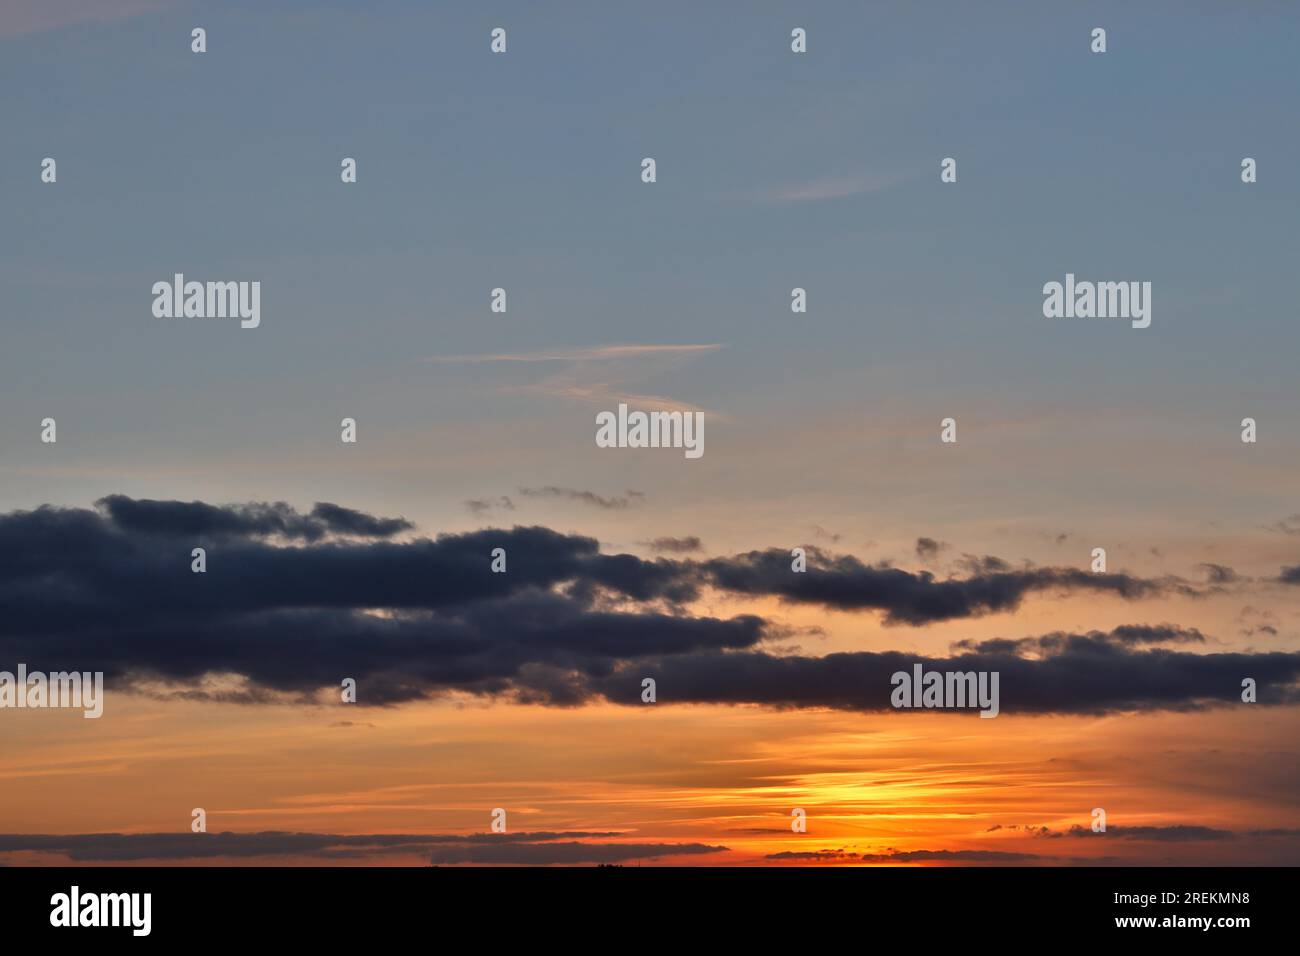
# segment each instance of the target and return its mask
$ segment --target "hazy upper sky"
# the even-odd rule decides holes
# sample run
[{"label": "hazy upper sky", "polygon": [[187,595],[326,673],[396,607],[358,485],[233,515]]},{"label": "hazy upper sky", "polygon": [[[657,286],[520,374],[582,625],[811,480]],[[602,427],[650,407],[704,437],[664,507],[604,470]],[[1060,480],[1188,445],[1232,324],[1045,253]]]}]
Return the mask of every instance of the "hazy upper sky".
[{"label": "hazy upper sky", "polygon": [[[1300,11],[1288,3],[516,3],[11,0],[0,13],[0,286],[0,517],[42,505],[86,509],[105,496],[222,503],[286,501],[306,513],[318,500],[412,522],[400,540],[523,524],[596,538],[605,553],[653,556],[657,537],[700,538],[678,561],[805,546],[943,579],[982,575],[966,556],[994,555],[1010,568],[1088,569],[1093,547],[1106,547],[1111,569],[1154,584],[1137,599],[1067,587],[1006,607],[897,627],[874,612],[719,586],[674,608],[700,616],[758,615],[784,629],[766,647],[946,655],[952,643],[1169,623],[1208,637],[1178,652],[1296,655],[1300,592],[1281,569],[1300,564],[1296,255]],[[41,743],[8,743],[0,829],[34,833],[164,830],[207,798],[217,830],[304,829],[327,833],[462,832],[482,827],[507,778],[545,831],[626,832],[736,846],[737,833],[783,822],[794,797],[835,808],[825,850],[861,836],[856,853],[955,848],[990,826],[1083,824],[1099,797],[1072,789],[1096,772],[1151,826],[1199,825],[1226,831],[1294,827],[1296,710],[1046,716],[984,721],[730,706],[717,700],[671,708],[634,759],[622,742],[647,716],[594,699],[578,709],[440,698],[337,719],[328,708],[168,701],[124,695],[121,721],[44,721],[8,713]],[[595,414],[620,403],[704,410],[705,455],[595,447]],[[261,324],[153,317],[151,286],[180,272],[188,279],[261,281]],[[1151,282],[1152,323],[1043,317],[1043,286],[1065,278]],[[854,786],[906,754],[914,766],[867,810]],[[1221,838],[1220,860],[1294,859],[1294,853]],[[1244,772],[1235,759],[1277,775],[1250,794],[1204,780]],[[50,781],[89,780],[105,799],[89,810]],[[373,759],[373,800],[334,771]],[[972,773],[987,774],[987,792],[946,802]],[[862,824],[920,810],[938,808],[919,825]],[[959,732],[985,735],[987,753],[972,764]],[[205,798],[167,781],[199,778],[221,794]],[[543,725],[555,750],[546,766],[532,765]],[[939,443],[940,419],[958,420],[958,443]],[[508,53],[490,53],[489,30],[508,30]],[[493,287],[508,290],[507,314],[488,310]],[[792,28],[808,30],[808,53],[790,53]],[[342,158],[357,159],[358,183],[340,183]],[[343,417],[357,419],[357,444],[339,442]],[[1090,30],[1107,29],[1108,52],[1090,53]],[[40,182],[42,158],[57,159],[58,183]],[[1242,157],[1258,161],[1258,183],[1242,184]],[[807,289],[808,313],[790,312],[794,286]],[[939,182],[944,157],[957,159],[958,182]],[[190,52],[193,27],[207,29],[207,53]],[[658,182],[641,183],[642,158],[656,158]],[[1258,421],[1258,443],[1239,440],[1245,416]],[[57,419],[58,443],[40,442],[45,417]]]}]

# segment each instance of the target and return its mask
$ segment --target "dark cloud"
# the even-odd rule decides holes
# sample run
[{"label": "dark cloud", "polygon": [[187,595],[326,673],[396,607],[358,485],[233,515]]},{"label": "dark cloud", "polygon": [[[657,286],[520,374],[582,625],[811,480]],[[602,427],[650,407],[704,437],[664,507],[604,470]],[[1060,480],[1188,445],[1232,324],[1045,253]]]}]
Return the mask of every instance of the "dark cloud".
[{"label": "dark cloud", "polygon": [[380,518],[330,503],[317,503],[310,514],[301,514],[284,502],[216,506],[200,502],[137,500],[120,495],[109,495],[96,503],[122,531],[147,535],[173,536],[186,535],[196,538],[263,537],[275,536],[315,542],[330,535],[349,537],[386,538],[415,527],[402,518]]},{"label": "dark cloud", "polygon": [[[50,508],[0,515],[0,662],[25,662],[35,670],[103,670],[111,687],[162,696],[253,703],[300,699],[355,677],[363,706],[458,692],[567,707],[602,698],[640,706],[641,679],[657,678],[659,702],[741,703],[870,711],[888,709],[891,673],[921,662],[929,669],[998,670],[1004,713],[1100,712],[1236,704],[1242,676],[1258,680],[1262,705],[1292,701],[1299,654],[1190,654],[1150,646],[1204,642],[1199,632],[1170,625],[1135,625],[1110,631],[958,643],[959,657],[922,659],[911,653],[863,652],[810,657],[773,645],[793,632],[757,616],[698,617],[685,609],[706,588],[886,612],[886,620],[918,624],[1010,608],[1032,589],[1082,587],[1136,596],[1160,592],[1160,583],[1057,569],[1000,572],[947,581],[812,550],[807,574],[791,573],[787,552],[771,551],[703,561],[601,553],[596,540],[539,527],[492,529],[399,541],[336,536],[386,533],[393,522],[329,505],[304,516],[285,505],[213,506],[175,502],[137,502],[115,495],[95,510]],[[207,574],[190,573],[190,550],[197,540],[208,546]],[[508,573],[491,573],[491,552],[506,549]],[[198,682],[208,675],[236,675],[243,680]],[[317,539],[299,521],[329,529]]]},{"label": "dark cloud", "polygon": [[1269,526],[1268,529],[1282,533],[1293,535],[1300,534],[1300,514],[1293,514]]},{"label": "dark cloud", "polygon": [[766,855],[764,859],[775,860],[808,861],[839,861],[858,858],[857,854],[851,853],[844,850],[834,850],[825,849],[812,851],[783,851]]},{"label": "dark cloud", "polygon": [[1046,826],[1018,825],[1003,825],[999,824],[988,828],[984,832],[994,832],[1003,830],[1016,831],[1029,835],[1045,837],[1059,837],[1063,834],[1052,830]]},{"label": "dark cloud", "polygon": [[1204,643],[1206,638],[1197,628],[1185,628],[1170,624],[1158,625],[1122,625],[1109,632],[1107,638],[1114,643],[1132,646],[1136,645],[1166,643]]},{"label": "dark cloud", "polygon": [[1156,581],[1118,573],[1101,574],[1070,568],[991,569],[967,577],[940,580],[927,571],[913,572],[891,567],[866,565],[853,556],[833,556],[817,548],[808,548],[808,569],[802,573],[792,573],[790,552],[773,549],[706,561],[701,564],[715,586],[736,593],[776,596],[788,601],[819,604],[838,610],[883,610],[886,623],[915,625],[1015,610],[1029,593],[1044,591],[1079,591],[1105,593],[1131,600],[1172,591],[1195,594],[1192,588],[1174,579]]},{"label": "dark cloud", "polygon": [[955,565],[969,575],[976,576],[1010,571],[1012,566],[1007,562],[994,556],[986,555],[980,556],[968,554],[964,554],[956,560]]},{"label": "dark cloud", "polygon": [[546,486],[537,488],[520,488],[519,493],[527,497],[560,498],[576,501],[606,510],[621,510],[640,503],[644,498],[644,494],[630,489],[622,497],[603,497],[591,491],[554,486]]},{"label": "dark cloud", "polygon": [[485,514],[495,509],[500,509],[506,511],[516,511],[515,506],[512,500],[507,496],[500,496],[495,499],[471,499],[464,502],[465,507],[472,513],[479,515]]},{"label": "dark cloud", "polygon": [[[1000,830],[1017,831],[1032,836],[1053,839],[1057,839],[1068,836],[1078,838],[1093,837],[1152,842],[1195,842],[1237,839],[1238,835],[1232,831],[1198,825],[1179,824],[1159,826],[1130,826],[1110,825],[1104,832],[1095,832],[1089,827],[1075,824],[1067,830],[1054,830],[1046,826],[1022,825],[995,825],[984,832],[992,832]],[[1250,831],[1249,836],[1263,836],[1265,831]],[[1277,831],[1282,836],[1288,831]]]},{"label": "dark cloud", "polygon": [[1278,636],[1280,632],[1277,626],[1277,616],[1270,611],[1258,609],[1251,606],[1245,606],[1241,610],[1236,619],[1242,625],[1238,632],[1241,636],[1250,637],[1260,634],[1272,637]]},{"label": "dark cloud", "polygon": [[435,848],[430,856],[433,864],[475,864],[490,865],[513,864],[528,865],[602,863],[612,863],[633,860],[647,860],[671,856],[710,854],[727,851],[727,847],[695,843],[683,844],[630,844],[569,842],[564,843],[480,845]]},{"label": "dark cloud", "polygon": [[1131,865],[1133,861],[1115,856],[1074,857],[1017,852],[970,849],[951,850],[947,849],[926,849],[910,851],[889,850],[883,853],[864,854],[860,859],[866,862],[887,863],[911,863],[916,862],[961,864],[1012,865],[1032,864],[1082,866],[1102,866]]},{"label": "dark cloud", "polygon": [[563,863],[604,862],[726,851],[726,847],[694,844],[624,843],[593,843],[585,841],[622,836],[616,832],[589,832],[585,831],[455,834],[395,834],[345,835],[275,831],[243,833],[152,833],[134,834],[102,833],[59,835],[25,834],[0,834],[0,853],[34,851],[60,854],[75,862],[114,862],[230,858],[241,859],[272,856],[308,856],[329,859],[352,859],[403,854],[431,855],[434,863]]},{"label": "dark cloud", "polygon": [[983,653],[1011,653],[1021,656],[1057,653],[1068,648],[1073,643],[1101,643],[1131,647],[1161,644],[1204,644],[1207,638],[1196,628],[1185,628],[1172,624],[1144,625],[1122,625],[1107,632],[1093,631],[1083,635],[1055,632],[1045,635],[1015,639],[997,638],[982,640],[961,639],[953,643],[953,649]]},{"label": "dark cloud", "polygon": [[1300,565],[1283,567],[1278,578],[1282,583],[1296,585],[1300,585]]},{"label": "dark cloud", "polygon": [[1074,825],[1065,833],[1071,837],[1092,837],[1155,842],[1194,842],[1230,840],[1237,836],[1231,831],[1196,825],[1144,826],[1108,826],[1104,832],[1095,832],[1089,827]]},{"label": "dark cloud", "polygon": [[669,553],[680,554],[696,552],[702,550],[702,543],[700,538],[696,536],[677,537],[658,537],[645,543],[647,547],[658,553]]},{"label": "dark cloud", "polygon": [[414,528],[413,523],[401,518],[380,518],[330,503],[316,503],[310,516],[314,519],[323,522],[331,532],[340,535],[366,537],[389,537]]},{"label": "dark cloud", "polygon": [[1010,864],[1037,861],[1043,859],[1035,854],[1013,852],[981,850],[928,850],[892,851],[880,854],[864,854],[861,859],[868,862],[942,862],[965,863],[1005,863]]},{"label": "dark cloud", "polygon": [[1240,580],[1239,576],[1233,568],[1215,563],[1203,563],[1198,566],[1205,571],[1208,583],[1215,585],[1220,585],[1234,583]]},{"label": "dark cloud", "polygon": [[920,537],[916,540],[915,549],[918,558],[925,560],[929,560],[934,558],[938,555],[940,551],[948,548],[947,544],[928,537]]},{"label": "dark cloud", "polygon": [[[1185,710],[1220,705],[1253,706],[1240,703],[1241,678],[1253,676],[1261,689],[1260,700],[1279,704],[1300,703],[1300,654],[1195,654],[1162,649],[1136,650],[1076,634],[1057,651],[1043,658],[1026,658],[1009,651],[964,654],[948,658],[924,658],[912,653],[888,652],[833,653],[821,657],[775,656],[758,651],[709,652],[623,664],[606,679],[592,681],[590,686],[612,701],[635,701],[642,677],[656,679],[658,702],[761,704],[773,707],[820,707],[859,711],[890,711],[891,674],[921,664],[926,670],[995,671],[1000,675],[1000,706],[1002,715],[1061,713],[1093,714],[1164,709]],[[906,719],[924,719],[920,712],[906,711]]]}]

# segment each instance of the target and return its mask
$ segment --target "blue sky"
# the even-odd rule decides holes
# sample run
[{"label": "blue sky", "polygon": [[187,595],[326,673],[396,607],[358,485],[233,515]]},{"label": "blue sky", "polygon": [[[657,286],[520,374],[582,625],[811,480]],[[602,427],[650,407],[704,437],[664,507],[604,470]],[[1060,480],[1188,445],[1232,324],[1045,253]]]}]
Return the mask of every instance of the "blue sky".
[{"label": "blue sky", "polygon": [[[34,504],[54,491],[87,502],[110,475],[143,463],[203,462],[196,491],[268,497],[312,495],[316,472],[290,475],[305,446],[335,442],[338,418],[357,416],[365,440],[438,458],[457,495],[482,471],[435,430],[470,424],[545,441],[523,458],[486,465],[501,486],[605,466],[590,450],[594,405],[525,390],[556,370],[556,363],[423,363],[420,358],[587,348],[623,343],[721,345],[693,357],[620,364],[628,392],[663,396],[716,412],[710,455],[689,481],[756,482],[749,450],[775,422],[895,427],[929,440],[939,418],[962,409],[973,427],[1051,420],[1048,435],[1004,451],[1025,459],[1052,442],[1109,448],[1098,427],[1128,428],[1139,445],[1169,433],[1207,453],[1233,448],[1241,416],[1258,415],[1268,436],[1296,435],[1294,247],[1294,9],[1262,3],[1251,16],[1226,16],[1209,4],[1094,4],[1062,13],[1039,4],[746,4],[566,5],[563,16],[533,4],[161,4],[157,12],[0,37],[8,148],[0,161],[6,318],[0,366],[8,400],[0,424],[5,504]],[[148,288],[179,270],[196,279],[261,279],[264,317],[260,330],[153,319]],[[1153,327],[1042,318],[1040,286],[1071,271],[1084,278],[1152,281]],[[35,446],[37,420],[60,418],[58,450]],[[46,154],[59,160],[59,184],[41,185],[37,165]],[[508,315],[487,312],[488,289],[508,288]],[[790,287],[808,288],[810,313],[789,313]],[[342,156],[358,158],[359,184],[337,181]],[[238,477],[220,462],[244,454],[262,464]],[[488,52],[489,29],[509,29],[507,55]],[[789,53],[791,27],[809,30],[809,54]],[[960,182],[940,184],[938,161],[956,156]],[[209,53],[189,52],[191,26],[209,30]],[[1108,29],[1110,52],[1089,53],[1092,26]],[[639,183],[641,157],[658,159],[659,183]],[[1261,181],[1242,185],[1239,161],[1257,157]],[[578,377],[608,385],[608,366],[586,364]],[[58,454],[59,474],[42,474],[44,452]],[[816,447],[815,461],[833,462],[836,448]],[[664,481],[686,480],[676,461]]]}]

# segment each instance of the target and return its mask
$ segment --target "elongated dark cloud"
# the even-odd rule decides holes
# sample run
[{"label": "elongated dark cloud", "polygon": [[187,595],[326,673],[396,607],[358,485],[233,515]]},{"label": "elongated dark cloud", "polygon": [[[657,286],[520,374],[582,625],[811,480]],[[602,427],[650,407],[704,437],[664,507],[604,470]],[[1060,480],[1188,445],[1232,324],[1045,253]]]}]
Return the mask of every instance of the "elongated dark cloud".
[{"label": "elongated dark cloud", "polygon": [[116,527],[126,532],[166,536],[188,535],[203,538],[278,536],[315,542],[329,535],[387,538],[413,528],[412,524],[404,519],[379,518],[331,503],[317,503],[309,514],[302,514],[284,502],[216,506],[200,502],[136,500],[120,495],[110,495],[96,502]]},{"label": "elongated dark cloud", "polygon": [[[453,690],[561,705],[583,703],[593,695],[571,675],[601,676],[618,660],[648,654],[686,655],[703,649],[752,647],[763,637],[763,621],[750,615],[728,619],[680,617],[653,612],[617,613],[595,610],[557,594],[532,592],[439,614],[417,613],[383,618],[359,612],[314,609],[284,610],[192,620],[180,631],[163,619],[125,629],[84,624],[52,645],[44,638],[3,638],[4,659],[40,662],[44,670],[100,670],[110,677],[153,677],[192,681],[213,670],[245,675],[263,688],[305,694],[352,676],[360,682],[359,703],[390,703]],[[232,694],[228,699],[255,702],[261,697]]]},{"label": "elongated dark cloud", "polygon": [[1285,704],[1300,702],[1300,654],[1195,654],[1162,649],[1134,650],[1100,639],[1075,634],[1059,651],[1045,657],[1025,658],[1011,652],[969,653],[947,658],[926,658],[902,652],[833,653],[821,657],[775,656],[760,651],[704,652],[625,664],[609,677],[589,683],[609,700],[634,700],[634,691],[645,676],[656,680],[658,702],[758,704],[774,707],[822,707],[860,711],[893,711],[905,720],[924,716],[920,710],[895,711],[890,702],[891,676],[920,664],[925,671],[999,672],[1000,711],[1003,715],[1059,713],[1097,714],[1120,711],[1196,709],[1216,705],[1261,706],[1241,703],[1242,678],[1256,679],[1262,702]]},{"label": "elongated dark cloud", "polygon": [[1013,653],[1020,656],[1044,653],[1058,653],[1074,643],[1084,642],[1103,643],[1124,647],[1165,644],[1204,644],[1207,638],[1197,629],[1168,624],[1154,625],[1123,625],[1106,632],[1091,631],[1084,635],[1056,632],[1045,635],[1015,639],[998,638],[976,641],[965,639],[954,642],[953,649],[985,653]]},{"label": "elongated dark cloud", "polygon": [[1094,837],[1149,842],[1175,843],[1232,840],[1244,835],[1250,837],[1273,836],[1289,837],[1300,836],[1300,831],[1277,830],[1273,831],[1254,830],[1241,834],[1228,830],[1201,825],[1185,824],[1129,826],[1111,824],[1103,831],[1093,831],[1091,827],[1076,824],[1065,830],[1054,830],[1046,826],[1018,825],[996,825],[989,828],[984,832],[993,832],[1002,830],[1015,831],[1031,836],[1057,840],[1063,837],[1084,838]]},{"label": "elongated dark cloud", "polygon": [[627,843],[593,843],[592,839],[618,837],[620,833],[583,831],[457,834],[391,834],[345,835],[276,831],[244,833],[152,833],[134,834],[102,833],[59,835],[27,834],[0,834],[0,853],[33,852],[60,854],[75,862],[115,863],[136,861],[303,856],[337,860],[412,854],[431,857],[435,863],[565,863],[608,862],[721,852],[728,848],[701,844]]},{"label": "elongated dark cloud", "polygon": [[536,844],[518,843],[513,844],[440,847],[433,850],[430,859],[433,864],[469,864],[492,865],[512,864],[529,865],[598,863],[618,863],[633,860],[648,860],[670,856],[710,854],[727,851],[727,847],[696,843],[682,844],[630,844],[569,842]]},{"label": "elongated dark cloud", "polygon": [[766,854],[764,858],[770,860],[808,862],[836,862],[859,859],[858,854],[848,852],[844,850],[837,850],[824,849],[808,851],[784,851]]},{"label": "elongated dark cloud", "polygon": [[1065,834],[1070,837],[1089,838],[1093,837],[1154,842],[1195,842],[1229,840],[1236,838],[1236,834],[1231,831],[1198,825],[1143,826],[1108,826],[1104,832],[1095,832],[1089,827],[1074,825]]},{"label": "elongated dark cloud", "polygon": [[842,850],[788,851],[765,855],[765,859],[777,862],[838,864],[857,861],[886,864],[903,864],[918,863],[995,866],[999,865],[1106,866],[1132,864],[1133,860],[1110,855],[1087,857],[1077,857],[1039,854],[1024,852],[975,849],[924,849],[903,851],[890,849],[883,852],[859,854]]},{"label": "elongated dark cloud", "polygon": [[687,536],[685,537],[657,537],[645,543],[649,548],[657,553],[682,554],[696,552],[702,550],[702,543],[700,538],[696,536]]},{"label": "elongated dark cloud", "polygon": [[866,565],[853,556],[835,556],[810,547],[806,572],[792,573],[790,552],[774,548],[701,563],[711,582],[721,589],[743,594],[775,596],[793,602],[818,604],[838,610],[884,610],[886,623],[916,625],[1015,610],[1029,593],[1046,591],[1080,591],[1106,593],[1131,600],[1171,591],[1195,595],[1195,589],[1175,579],[1151,580],[1120,573],[1099,574],[1072,568],[1033,568],[1007,571],[1001,562],[966,578],[940,580],[928,572],[911,572],[894,567]]},{"label": "elongated dark cloud", "polygon": [[1108,855],[1084,857],[1036,854],[1023,852],[970,849],[923,849],[907,851],[890,850],[883,853],[863,854],[860,858],[863,862],[886,863],[930,863],[966,865],[1000,865],[1103,866],[1132,865],[1135,861],[1120,856]]},{"label": "elongated dark cloud", "polygon": [[390,537],[404,531],[413,529],[414,525],[403,518],[379,518],[357,511],[329,503],[316,503],[311,514],[312,518],[325,524],[329,531],[336,534],[369,537]]},{"label": "elongated dark cloud", "polygon": [[545,486],[534,488],[519,488],[519,493],[524,496],[538,498],[560,498],[575,501],[606,510],[622,510],[639,503],[644,499],[644,493],[628,489],[624,496],[605,497],[590,491],[554,486]]},{"label": "elongated dark cloud", "polygon": [[[796,657],[773,646],[791,630],[755,615],[699,616],[686,609],[707,588],[884,612],[888,621],[915,624],[1012,608],[1031,590],[1099,587],[1128,597],[1163,592],[1164,583],[1058,569],[994,570],[948,581],[815,551],[806,574],[790,572],[788,552],[772,551],[701,561],[602,553],[595,539],[533,526],[393,541],[385,536],[406,523],[322,504],[306,516],[285,505],[212,506],[200,503],[139,501],[112,495],[94,510],[49,508],[0,515],[0,668],[23,661],[33,670],[104,671],[110,687],[157,695],[251,703],[303,698],[355,678],[359,705],[384,704],[454,692],[564,707],[604,699],[641,707],[642,679],[656,678],[660,705],[687,702],[886,711],[892,673],[922,662],[927,669],[1000,672],[1003,713],[1083,713],[1238,704],[1242,677],[1258,681],[1261,706],[1293,701],[1297,654],[1192,654],[1158,646],[1204,643],[1201,632],[1168,624],[1126,626],[1110,631],[956,643],[954,658],[925,658],[885,651]],[[191,573],[191,548],[207,548],[207,573]],[[492,552],[506,551],[507,572],[492,573]]]},{"label": "elongated dark cloud", "polygon": [[977,850],[924,850],[896,851],[879,854],[863,854],[861,860],[871,862],[942,862],[998,864],[1013,864],[1042,860],[1040,856],[1028,853],[1001,851]]}]

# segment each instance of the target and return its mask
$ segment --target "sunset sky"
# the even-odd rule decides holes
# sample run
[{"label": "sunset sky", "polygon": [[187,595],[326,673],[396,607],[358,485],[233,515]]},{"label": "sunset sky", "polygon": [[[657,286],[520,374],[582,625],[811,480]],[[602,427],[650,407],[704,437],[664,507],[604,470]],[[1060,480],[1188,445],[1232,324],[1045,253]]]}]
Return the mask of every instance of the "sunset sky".
[{"label": "sunset sky", "polygon": [[[0,670],[104,670],[109,692],[101,720],[70,710],[0,710],[0,863],[859,865],[863,864],[1300,864],[1300,411],[1295,230],[1300,201],[1296,7],[1288,4],[793,3],[656,4],[13,0],[0,9],[0,209]],[[999,717],[891,709],[889,674],[949,658],[1003,674]],[[597,448],[595,415],[619,405],[703,411],[705,452]],[[178,273],[200,281],[260,280],[262,323],[153,317],[151,286]],[[1042,287],[1065,277],[1153,283],[1152,324],[1044,317]],[[489,31],[508,29],[508,52],[490,53]],[[358,182],[339,182],[342,157],[357,159]],[[939,182],[942,158],[957,158],[958,182]],[[190,551],[207,548],[207,574],[190,573]],[[1242,184],[1242,157],[1258,160],[1259,182]],[[791,313],[791,288],[807,289],[808,313]],[[790,52],[792,28],[808,30],[808,53]],[[358,680],[358,703],[340,702],[342,678]],[[490,573],[492,548],[508,550],[508,572]],[[790,572],[791,548],[807,549],[808,572]],[[489,311],[492,288],[508,290],[508,312]],[[642,157],[656,158],[658,182],[641,183]],[[191,809],[202,807],[209,833],[191,834]],[[945,417],[957,419],[958,442],[939,442]],[[189,50],[195,26],[207,29],[207,53]],[[1258,442],[1242,443],[1242,418],[1258,421]],[[657,680],[657,702],[641,702],[641,678]],[[40,181],[43,158],[57,159],[57,183]],[[1240,701],[1245,677],[1258,681],[1258,703]],[[507,832],[490,833],[492,809],[506,809]],[[57,443],[41,442],[43,418],[57,419]],[[1098,25],[1110,49],[1088,51]]]}]

